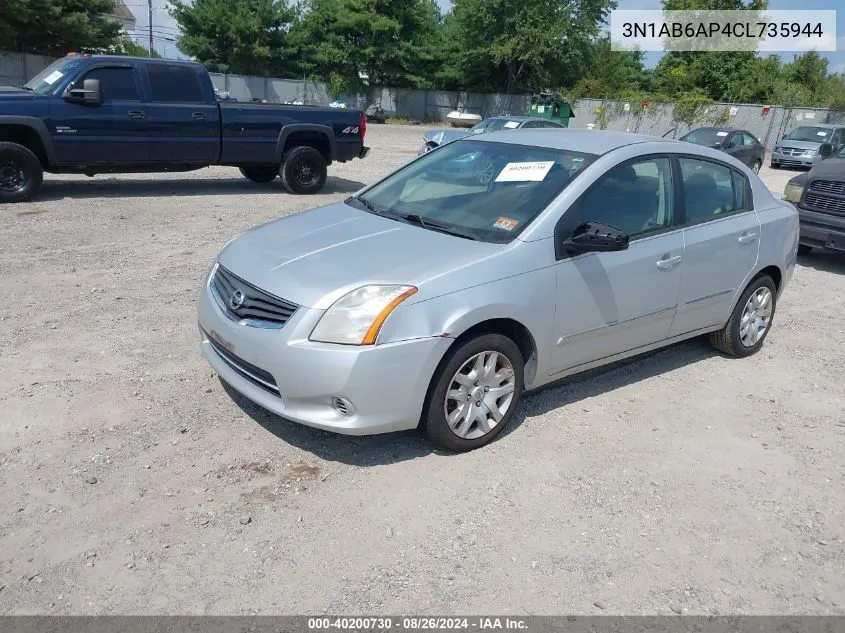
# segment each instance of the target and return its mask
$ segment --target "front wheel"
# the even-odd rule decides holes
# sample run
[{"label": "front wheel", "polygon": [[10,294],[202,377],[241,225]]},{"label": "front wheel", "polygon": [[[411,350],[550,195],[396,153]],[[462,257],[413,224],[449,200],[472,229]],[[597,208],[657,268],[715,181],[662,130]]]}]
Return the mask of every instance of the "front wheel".
[{"label": "front wheel", "polygon": [[260,183],[266,183],[270,182],[276,178],[279,172],[275,166],[250,166],[248,167],[241,167],[240,170],[243,176],[253,182]]},{"label": "front wheel", "polygon": [[298,146],[289,150],[284,157],[281,169],[281,176],[283,184],[288,191],[295,194],[314,194],[321,190],[327,179],[327,169],[326,160],[318,150],[309,146]]},{"label": "front wheel", "polygon": [[451,353],[435,375],[433,386],[423,416],[423,428],[428,437],[437,444],[451,451],[462,452],[476,449],[493,441],[504,429],[513,415],[522,394],[524,362],[520,350],[510,338],[499,334],[484,334],[462,344]]},{"label": "front wheel", "polygon": [[777,290],[773,280],[767,275],[761,275],[751,282],[741,296],[728,322],[721,330],[710,334],[710,343],[718,350],[733,357],[746,357],[758,352],[771,328],[775,311]]},{"label": "front wheel", "polygon": [[35,196],[43,181],[43,169],[37,156],[29,149],[19,144],[6,142],[0,144],[0,203],[13,203],[27,201]]}]

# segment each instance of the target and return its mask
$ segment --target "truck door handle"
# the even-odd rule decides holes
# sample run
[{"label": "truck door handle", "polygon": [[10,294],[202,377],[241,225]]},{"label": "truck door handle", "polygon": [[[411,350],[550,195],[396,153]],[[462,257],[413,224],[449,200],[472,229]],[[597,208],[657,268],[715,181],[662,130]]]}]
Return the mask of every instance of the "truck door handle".
[{"label": "truck door handle", "polygon": [[191,117],[195,120],[203,120],[207,118],[205,113],[198,112],[194,112]]},{"label": "truck door handle", "polygon": [[136,119],[144,119],[146,115],[143,111],[135,110],[130,110],[128,113],[129,118]]},{"label": "truck door handle", "polygon": [[682,261],[682,257],[680,255],[672,257],[669,257],[668,253],[663,256],[663,259],[658,260],[656,263],[657,267],[661,269],[670,269],[678,265]]},{"label": "truck door handle", "polygon": [[757,233],[751,233],[747,232],[742,234],[738,239],[739,244],[744,245],[756,241],[757,237]]}]

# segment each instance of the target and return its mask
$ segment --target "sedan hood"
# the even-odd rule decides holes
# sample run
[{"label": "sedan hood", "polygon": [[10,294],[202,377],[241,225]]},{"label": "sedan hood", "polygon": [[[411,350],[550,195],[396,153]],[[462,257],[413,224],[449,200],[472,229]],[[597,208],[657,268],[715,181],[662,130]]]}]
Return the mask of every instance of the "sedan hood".
[{"label": "sedan hood", "polygon": [[469,240],[361,211],[342,202],[277,219],[241,234],[230,242],[218,256],[219,263],[239,277],[272,294],[303,306],[324,309],[347,291],[369,283],[410,284],[421,288],[414,301],[425,300],[424,281],[470,265],[502,249],[502,245]]},{"label": "sedan hood", "polygon": [[815,178],[834,179],[840,181],[845,182],[845,158],[840,158],[829,158],[816,163],[808,174],[808,178],[817,179]]},{"label": "sedan hood", "polygon": [[812,149],[818,149],[824,141],[813,142],[811,141],[802,141],[783,139],[776,143],[776,148],[787,147],[807,150]]}]

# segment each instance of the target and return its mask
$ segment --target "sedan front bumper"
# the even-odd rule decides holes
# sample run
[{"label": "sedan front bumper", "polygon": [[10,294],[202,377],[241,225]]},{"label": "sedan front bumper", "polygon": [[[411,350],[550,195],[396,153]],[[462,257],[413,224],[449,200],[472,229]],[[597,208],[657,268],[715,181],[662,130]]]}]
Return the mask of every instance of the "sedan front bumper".
[{"label": "sedan front bumper", "polygon": [[198,314],[201,351],[220,377],[242,395],[266,409],[286,419],[323,430],[352,435],[375,434],[416,428],[419,422],[427,389],[436,368],[452,341],[448,338],[431,337],[371,346],[354,346],[311,342],[307,338],[323,312],[301,307],[281,329],[267,329],[240,324],[232,320],[221,310],[206,280],[199,297]]}]

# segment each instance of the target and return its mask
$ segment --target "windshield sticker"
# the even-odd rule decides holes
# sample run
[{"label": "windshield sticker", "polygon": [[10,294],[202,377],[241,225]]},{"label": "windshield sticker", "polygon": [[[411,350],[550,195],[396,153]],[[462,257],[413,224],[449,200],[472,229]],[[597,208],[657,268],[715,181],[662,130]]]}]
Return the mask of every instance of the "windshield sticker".
[{"label": "windshield sticker", "polygon": [[493,224],[494,228],[497,228],[509,231],[513,230],[517,226],[519,222],[516,220],[502,216],[498,218],[496,222]]},{"label": "windshield sticker", "polygon": [[826,132],[817,132],[817,135],[822,137],[826,137],[828,133]]},{"label": "windshield sticker", "polygon": [[728,132],[720,131],[721,132],[716,132],[716,135],[720,137],[724,137],[728,135]]},{"label": "windshield sticker", "polygon": [[506,164],[496,177],[495,182],[522,182],[531,181],[538,182],[543,181],[548,172],[554,164],[554,161],[541,161],[537,162],[516,162]]},{"label": "windshield sticker", "polygon": [[49,85],[53,84],[63,76],[62,72],[57,70],[53,72],[46,77],[42,80]]},{"label": "windshield sticker", "polygon": [[509,121],[504,124],[504,128],[510,129],[518,127],[519,123],[516,121]]}]

